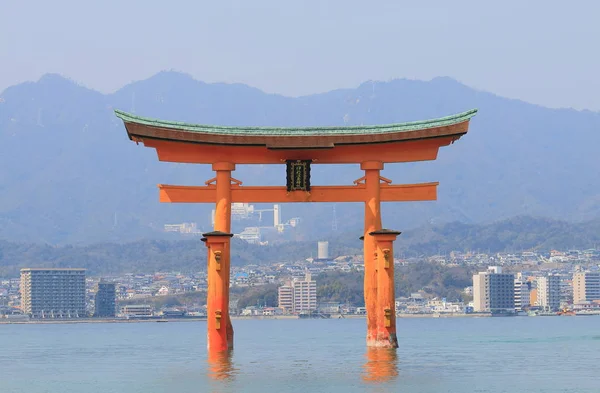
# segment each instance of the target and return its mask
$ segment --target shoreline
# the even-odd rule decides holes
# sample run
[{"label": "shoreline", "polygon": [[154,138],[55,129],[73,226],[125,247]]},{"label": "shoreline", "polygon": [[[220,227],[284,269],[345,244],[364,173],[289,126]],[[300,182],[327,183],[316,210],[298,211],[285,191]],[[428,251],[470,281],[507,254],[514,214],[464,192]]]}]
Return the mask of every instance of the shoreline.
[{"label": "shoreline", "polygon": [[[202,322],[206,321],[206,317],[186,317],[182,318],[150,318],[128,319],[112,318],[108,319],[94,318],[43,320],[38,319],[22,320],[18,320],[0,319],[0,325],[29,324],[59,324],[110,323],[154,323],[177,322]],[[231,320],[292,320],[315,319],[365,319],[367,315],[359,315],[331,314],[330,318],[300,318],[296,315],[258,316],[231,316]],[[448,318],[479,317],[492,317],[488,314],[452,314],[397,314],[396,319],[409,318]]]},{"label": "shoreline", "polygon": [[[36,319],[24,320],[0,318],[0,325],[20,325],[33,324],[37,325],[50,324],[90,324],[113,323],[161,323],[170,322],[174,323],[187,322],[206,322],[206,317],[161,318],[156,317],[154,318],[138,318],[130,319],[112,318],[108,319],[104,318],[58,319],[54,320],[48,319],[44,320]],[[350,319],[366,319],[366,315],[344,314],[331,314],[329,318],[301,318],[296,315],[256,316],[231,316],[231,320],[297,320],[320,319],[333,319],[337,320]],[[449,313],[437,313],[435,314],[398,314],[395,319],[416,318],[483,318],[530,317],[513,315],[509,316],[494,316],[488,313],[471,313],[467,314]],[[558,317],[559,315],[548,315]]]}]

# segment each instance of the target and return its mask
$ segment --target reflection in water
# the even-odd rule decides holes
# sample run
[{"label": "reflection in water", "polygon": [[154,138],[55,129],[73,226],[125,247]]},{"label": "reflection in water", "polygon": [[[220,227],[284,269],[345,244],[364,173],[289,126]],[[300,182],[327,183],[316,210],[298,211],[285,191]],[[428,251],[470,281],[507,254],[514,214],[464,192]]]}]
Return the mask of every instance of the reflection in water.
[{"label": "reflection in water", "polygon": [[236,373],[232,360],[233,356],[233,351],[208,351],[208,374],[211,379],[217,380],[232,381]]},{"label": "reflection in water", "polygon": [[396,378],[398,374],[397,361],[397,353],[395,349],[381,348],[367,348],[366,356],[367,361],[364,365],[363,380],[366,382],[381,382],[390,381]]}]

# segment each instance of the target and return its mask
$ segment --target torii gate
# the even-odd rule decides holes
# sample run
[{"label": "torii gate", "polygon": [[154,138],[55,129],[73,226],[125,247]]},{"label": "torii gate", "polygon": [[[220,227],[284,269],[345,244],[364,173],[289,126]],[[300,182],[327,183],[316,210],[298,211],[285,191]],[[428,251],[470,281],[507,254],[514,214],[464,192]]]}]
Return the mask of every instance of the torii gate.
[{"label": "torii gate", "polygon": [[[190,124],[145,118],[115,110],[116,116],[123,120],[130,139],[156,149],[160,161],[183,163],[211,164],[217,176],[206,181],[204,186],[159,185],[160,201],[174,203],[216,203],[214,231],[203,234],[208,250],[208,278],[207,311],[208,346],[211,351],[221,351],[233,348],[233,330],[229,315],[231,203],[347,202],[365,202],[364,219],[364,294],[367,313],[367,346],[397,348],[394,283],[393,243],[400,232],[382,229],[380,202],[432,201],[437,199],[437,183],[395,185],[379,174],[385,163],[393,163],[435,160],[440,147],[451,144],[467,132],[470,119],[477,113],[473,110],[439,119],[386,125],[339,127],[281,128],[267,127],[231,127]],[[285,164],[287,168],[286,186],[243,186],[241,181],[232,177],[236,164]],[[352,185],[314,186],[310,184],[310,164],[359,164],[365,174]]]}]

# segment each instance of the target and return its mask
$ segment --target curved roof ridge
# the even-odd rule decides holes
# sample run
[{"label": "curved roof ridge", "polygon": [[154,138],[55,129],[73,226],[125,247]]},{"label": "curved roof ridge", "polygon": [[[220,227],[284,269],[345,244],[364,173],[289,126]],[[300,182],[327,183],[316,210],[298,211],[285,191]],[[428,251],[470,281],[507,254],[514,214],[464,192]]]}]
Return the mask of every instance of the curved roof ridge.
[{"label": "curved roof ridge", "polygon": [[460,113],[435,119],[381,125],[351,126],[300,127],[251,127],[221,126],[197,124],[148,118],[139,116],[115,109],[116,116],[125,122],[161,128],[173,129],[182,131],[226,135],[265,135],[275,136],[279,135],[290,136],[328,135],[339,134],[379,134],[405,132],[448,126],[465,122],[471,119],[477,113],[477,109],[473,109]]}]

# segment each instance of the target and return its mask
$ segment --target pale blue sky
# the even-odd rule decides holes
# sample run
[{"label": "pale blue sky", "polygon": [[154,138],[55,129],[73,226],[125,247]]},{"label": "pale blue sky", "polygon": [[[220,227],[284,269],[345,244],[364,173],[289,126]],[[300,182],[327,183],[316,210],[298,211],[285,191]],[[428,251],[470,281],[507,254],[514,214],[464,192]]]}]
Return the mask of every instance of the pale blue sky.
[{"label": "pale blue sky", "polygon": [[547,106],[584,108],[600,110],[600,81],[597,75],[600,69],[600,1],[592,0],[506,0],[502,1],[420,0],[339,0],[154,1],[0,0],[0,89],[28,80],[36,80],[45,73],[56,72],[101,92],[111,92],[132,81],[146,78],[161,70],[173,69],[189,73],[197,79],[209,82],[242,82],[265,90],[290,95],[301,95],[345,87],[353,87],[366,80],[388,80],[394,78],[430,79],[436,76],[450,76],[473,87]]}]

